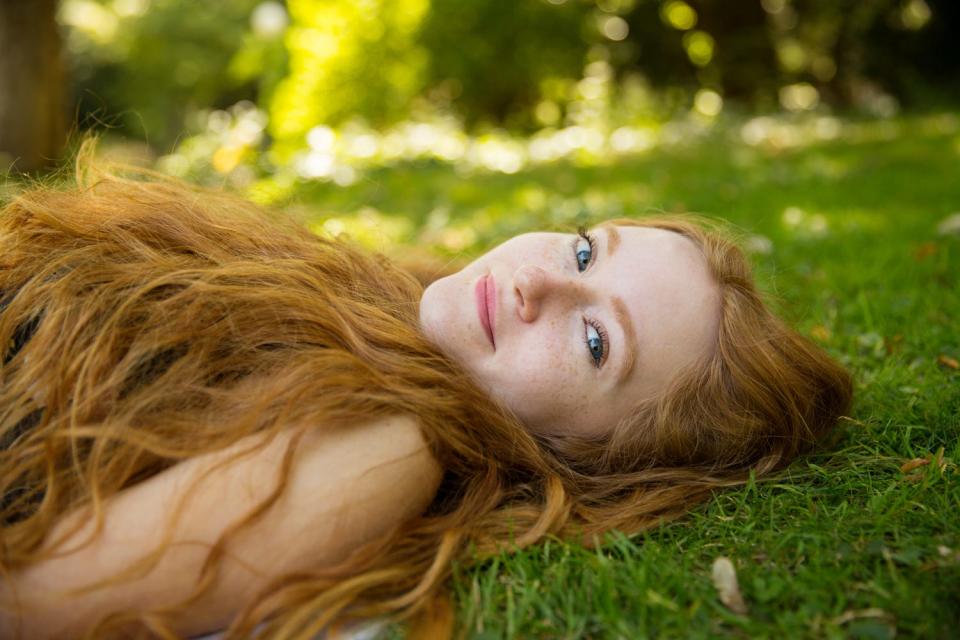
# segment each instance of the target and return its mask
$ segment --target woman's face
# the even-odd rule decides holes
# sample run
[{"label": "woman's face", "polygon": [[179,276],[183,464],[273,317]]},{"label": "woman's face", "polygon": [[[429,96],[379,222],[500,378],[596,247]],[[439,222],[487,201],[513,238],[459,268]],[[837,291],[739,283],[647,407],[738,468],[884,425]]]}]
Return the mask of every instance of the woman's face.
[{"label": "woman's face", "polygon": [[603,436],[642,399],[656,395],[680,368],[712,351],[719,320],[719,293],[697,245],[678,233],[654,228],[602,225],[586,233],[593,242],[576,234],[528,233],[513,238],[486,253],[459,272],[430,284],[420,302],[420,322],[428,338],[468,369],[492,396],[514,412],[531,431],[541,434]]}]

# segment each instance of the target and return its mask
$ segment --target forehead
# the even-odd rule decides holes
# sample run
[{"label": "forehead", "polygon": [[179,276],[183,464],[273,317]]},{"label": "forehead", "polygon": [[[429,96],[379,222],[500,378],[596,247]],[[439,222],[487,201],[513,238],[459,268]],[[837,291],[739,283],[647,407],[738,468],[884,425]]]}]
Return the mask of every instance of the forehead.
[{"label": "forehead", "polygon": [[617,226],[613,235],[601,225],[602,232],[608,239],[608,261],[609,277],[605,279],[613,294],[622,296],[636,331],[638,346],[637,365],[629,383],[646,395],[653,395],[682,367],[710,352],[713,347],[719,322],[719,292],[703,253],[693,241],[678,233],[658,228]]}]

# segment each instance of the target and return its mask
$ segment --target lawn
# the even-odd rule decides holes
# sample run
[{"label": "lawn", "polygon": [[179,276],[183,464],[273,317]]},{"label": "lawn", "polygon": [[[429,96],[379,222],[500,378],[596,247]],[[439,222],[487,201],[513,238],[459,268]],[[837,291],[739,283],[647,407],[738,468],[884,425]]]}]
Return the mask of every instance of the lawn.
[{"label": "lawn", "polygon": [[[819,125],[774,121],[728,123],[707,133],[679,130],[670,144],[605,162],[568,160],[525,168],[514,174],[469,173],[429,160],[373,170],[348,187],[319,184],[297,191],[297,208],[328,228],[366,229],[375,245],[390,240],[432,243],[445,253],[471,255],[514,232],[665,211],[695,212],[733,222],[751,251],[759,281],[780,313],[846,365],[856,377],[854,408],[827,447],[794,463],[782,476],[723,493],[677,522],[632,538],[615,534],[601,549],[589,550],[555,541],[459,571],[454,584],[460,623],[473,638],[809,637],[828,638],[956,637],[960,628],[960,338],[960,222],[947,229],[949,216],[960,212],[960,116],[941,114],[907,116],[891,121],[821,121]],[[721,603],[711,577],[713,562],[722,555],[733,560],[747,612],[736,614]]]}]

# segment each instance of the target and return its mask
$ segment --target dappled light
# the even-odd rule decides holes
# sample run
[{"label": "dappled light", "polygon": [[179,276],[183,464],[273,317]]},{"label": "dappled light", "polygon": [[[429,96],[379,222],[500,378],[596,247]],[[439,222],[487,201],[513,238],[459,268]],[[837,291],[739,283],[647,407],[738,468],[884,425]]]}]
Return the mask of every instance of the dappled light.
[{"label": "dappled light", "polygon": [[[674,121],[694,132],[746,113],[755,117],[742,124],[746,143],[775,139],[780,146],[794,147],[809,137],[757,117],[781,120],[779,113],[813,114],[823,124],[849,108],[878,118],[894,117],[920,84],[902,82],[899,73],[929,73],[906,54],[900,66],[883,64],[891,48],[939,33],[938,10],[925,0],[871,0],[855,18],[824,5],[801,5],[790,0],[762,0],[725,18],[719,6],[681,0],[530,1],[501,12],[498,0],[366,0],[362,2],[243,0],[197,6],[184,0],[62,0],[57,15],[66,35],[83,122],[148,140],[161,158],[160,166],[178,176],[214,183],[222,179],[241,189],[256,185],[260,193],[289,194],[289,180],[328,181],[347,186],[375,167],[421,159],[451,164],[460,172],[488,171],[511,174],[545,163],[563,160],[599,165],[625,154],[648,152],[663,144]],[[204,118],[213,111],[236,121],[218,129]],[[922,91],[952,91],[930,75]],[[312,144],[326,127],[334,136],[328,144]],[[127,68],[137,70],[131,81],[122,80]]]},{"label": "dappled light", "polygon": [[[685,149],[720,143],[731,153],[735,166],[758,174],[752,180],[760,179],[773,168],[765,160],[783,152],[801,153],[791,170],[798,177],[840,184],[856,166],[851,158],[830,151],[838,144],[866,145],[899,139],[906,126],[900,121],[853,122],[829,115],[782,115],[758,116],[744,120],[722,118],[723,100],[717,93],[703,89],[696,97],[688,117],[670,122],[611,128],[585,125],[546,127],[524,136],[502,130],[472,135],[455,118],[403,122],[380,131],[355,121],[338,129],[320,124],[307,132],[305,148],[296,154],[290,164],[270,168],[267,179],[256,176],[268,160],[253,151],[262,134],[266,115],[248,103],[207,115],[206,132],[188,139],[173,153],[158,158],[158,167],[175,175],[196,178],[212,173],[263,202],[283,202],[299,193],[311,192],[311,183],[329,189],[357,188],[361,194],[383,179],[383,171],[391,167],[412,172],[421,163],[430,162],[431,175],[448,172],[456,180],[478,179],[485,175],[525,176],[559,164],[586,169],[661,159],[685,153]],[[362,239],[425,242],[417,233],[423,213],[402,224],[403,211],[372,211],[358,194],[355,208],[316,213],[321,228],[355,232]],[[502,224],[481,207],[475,219],[463,218],[468,233],[453,231],[439,239],[438,245],[450,251],[468,250]],[[811,237],[827,234],[831,225],[825,215],[786,203],[781,210],[784,230]],[[913,119],[908,130],[922,130],[942,139],[960,134],[960,118],[948,113]],[[627,211],[625,201],[607,213],[595,197],[592,204],[583,202],[574,206],[575,212],[600,216]],[[542,195],[522,199],[517,213],[546,206],[546,192],[542,187],[532,192]],[[866,220],[844,211],[837,221],[841,228],[862,227]],[[647,196],[638,206],[665,207],[670,203]],[[549,205],[561,218],[566,206],[553,202]],[[381,236],[369,231],[386,219]],[[329,227],[323,226],[328,216],[336,221]],[[507,209],[497,215],[512,216]]]}]

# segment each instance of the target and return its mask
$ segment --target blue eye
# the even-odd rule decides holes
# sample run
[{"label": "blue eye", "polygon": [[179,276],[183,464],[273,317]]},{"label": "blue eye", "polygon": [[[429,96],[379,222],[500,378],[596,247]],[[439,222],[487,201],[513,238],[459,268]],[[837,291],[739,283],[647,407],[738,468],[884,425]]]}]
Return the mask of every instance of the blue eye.
[{"label": "blue eye", "polygon": [[584,228],[580,228],[577,236],[574,241],[574,249],[577,266],[579,272],[584,272],[592,261],[595,248],[595,241],[592,235],[587,232]]},{"label": "blue eye", "polygon": [[585,321],[585,344],[587,345],[588,351],[596,367],[600,368],[605,358],[606,352],[607,336],[601,327],[590,321]]}]

